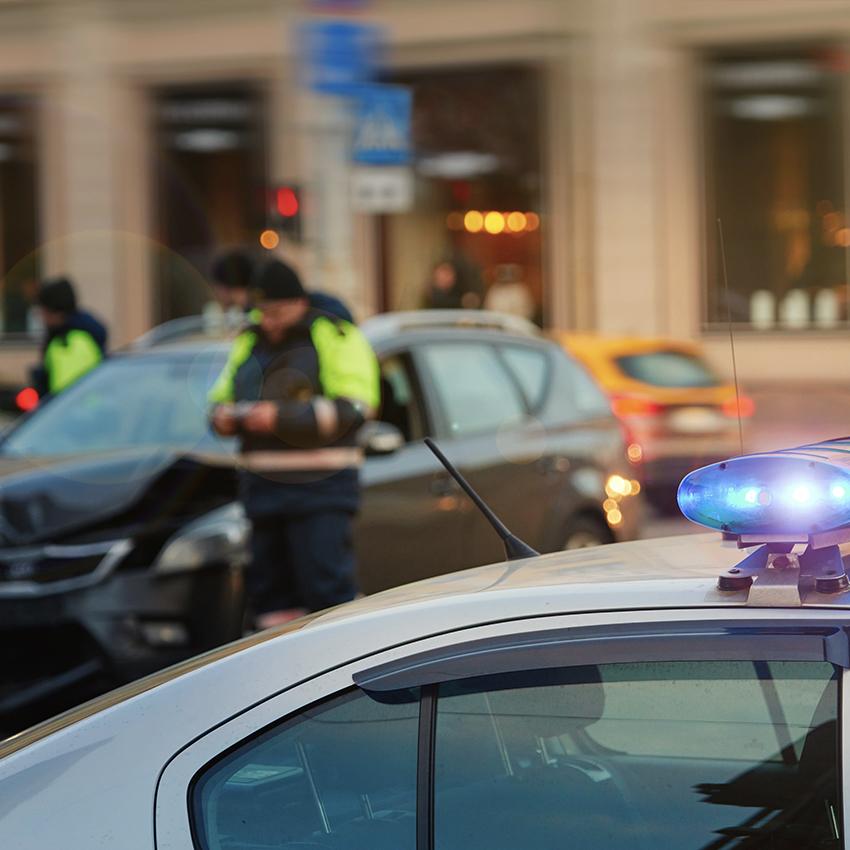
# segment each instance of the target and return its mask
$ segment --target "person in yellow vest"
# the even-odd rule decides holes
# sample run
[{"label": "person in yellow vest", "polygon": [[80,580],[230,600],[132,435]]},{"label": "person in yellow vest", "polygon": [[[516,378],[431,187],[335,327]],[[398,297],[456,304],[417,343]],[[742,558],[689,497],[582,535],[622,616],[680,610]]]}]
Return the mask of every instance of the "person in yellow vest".
[{"label": "person in yellow vest", "polygon": [[100,363],[106,355],[107,345],[107,331],[104,325],[91,314],[79,308],[73,284],[67,277],[58,277],[44,281],[40,286],[36,298],[36,303],[44,329],[41,363],[34,373],[34,383],[40,397],[61,392]]},{"label": "person in yellow vest", "polygon": [[219,434],[240,437],[240,497],[252,526],[252,561],[245,574],[248,602],[258,629],[279,624],[302,614],[351,600],[357,593],[351,525],[359,503],[359,473],[363,458],[355,437],[361,425],[376,412],[379,404],[380,382],[378,362],[366,338],[353,323],[314,308],[295,270],[275,258],[258,269],[253,301],[260,318],[236,338],[223,371],[210,392],[212,426]]}]

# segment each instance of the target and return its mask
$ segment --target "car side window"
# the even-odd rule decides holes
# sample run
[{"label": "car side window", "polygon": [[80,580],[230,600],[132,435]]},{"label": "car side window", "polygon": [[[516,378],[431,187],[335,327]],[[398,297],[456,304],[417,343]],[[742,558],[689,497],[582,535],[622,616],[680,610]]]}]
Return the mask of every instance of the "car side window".
[{"label": "car side window", "polygon": [[528,346],[511,345],[499,347],[500,352],[506,364],[521,388],[531,409],[538,410],[542,405],[546,396],[549,382],[550,362],[546,351]]},{"label": "car side window", "polygon": [[607,416],[611,414],[610,402],[595,381],[581,364],[571,361],[569,365],[573,385],[576,408],[582,414],[583,418],[593,418],[599,416]]},{"label": "car side window", "polygon": [[191,792],[196,845],[204,850],[248,850],[317,847],[371,850],[381,847],[414,850],[416,843],[416,806],[418,701],[384,705],[363,694],[352,692],[301,713],[241,745],[204,770],[195,781]]},{"label": "car side window", "polygon": [[483,685],[474,681],[441,684],[437,703],[435,801],[435,850],[571,847],[603,847],[615,850],[667,847],[686,850],[710,847],[768,846],[777,849],[836,847],[841,808],[837,766],[838,673],[827,662],[717,662],[611,664],[492,678]]},{"label": "car side window", "polygon": [[427,435],[422,407],[410,357],[406,354],[393,354],[381,360],[381,401],[380,420],[393,425],[401,432],[407,442],[419,440]]},{"label": "car side window", "polygon": [[437,396],[445,417],[450,434],[459,437],[496,431],[500,428],[520,423],[526,417],[526,409],[515,384],[492,345],[481,343],[440,343],[422,346],[423,359],[431,375]]},{"label": "car side window", "polygon": [[579,421],[612,416],[610,401],[583,365],[564,352],[559,352],[553,377],[549,405],[553,415],[566,421]]}]

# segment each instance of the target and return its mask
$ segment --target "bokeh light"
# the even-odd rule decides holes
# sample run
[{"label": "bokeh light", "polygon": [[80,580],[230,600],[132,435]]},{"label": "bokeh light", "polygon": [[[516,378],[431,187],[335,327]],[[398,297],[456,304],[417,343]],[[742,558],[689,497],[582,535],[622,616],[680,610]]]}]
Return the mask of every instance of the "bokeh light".
[{"label": "bokeh light", "polygon": [[643,449],[638,443],[630,443],[627,449],[627,455],[629,460],[634,463],[637,463],[641,461],[643,457]]},{"label": "bokeh light", "polygon": [[513,233],[520,233],[525,230],[527,223],[527,219],[525,213],[515,211],[508,214],[506,221],[507,227],[508,230]]},{"label": "bokeh light", "polygon": [[464,226],[467,231],[471,233],[478,233],[484,228],[484,217],[481,212],[474,210],[469,210],[464,217]]},{"label": "bokeh light", "polygon": [[505,228],[505,218],[502,213],[495,211],[489,211],[484,218],[484,226],[487,232],[492,235],[496,235],[502,233]]},{"label": "bokeh light", "polygon": [[458,211],[454,211],[449,213],[446,219],[447,228],[453,231],[461,231],[464,227],[464,214]]},{"label": "bokeh light", "polygon": [[262,247],[268,250],[273,250],[279,245],[280,239],[278,235],[274,230],[266,229],[260,235],[259,240]]}]

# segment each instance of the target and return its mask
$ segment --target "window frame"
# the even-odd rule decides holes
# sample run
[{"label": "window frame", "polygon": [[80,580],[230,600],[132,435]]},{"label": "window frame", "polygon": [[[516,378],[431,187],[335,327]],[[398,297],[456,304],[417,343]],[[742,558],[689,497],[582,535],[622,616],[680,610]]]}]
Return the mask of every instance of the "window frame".
[{"label": "window frame", "polygon": [[[805,53],[825,49],[845,49],[846,39],[834,36],[799,34],[789,40],[761,42],[757,39],[749,38],[739,44],[722,46],[704,46],[697,55],[698,75],[690,88],[696,105],[694,116],[699,147],[694,161],[701,200],[697,217],[700,283],[697,316],[701,336],[708,339],[728,334],[730,326],[741,335],[767,338],[784,336],[816,338],[843,337],[850,326],[850,316],[831,327],[821,328],[813,320],[799,328],[785,326],[779,316],[779,302],[777,298],[775,320],[771,328],[759,328],[751,320],[729,322],[724,308],[716,319],[712,317],[712,286],[722,291],[726,274],[720,254],[718,224],[719,212],[716,183],[718,154],[711,113],[713,91],[707,79],[712,64],[737,55],[745,61],[796,61]],[[850,87],[846,77],[837,83],[837,96],[841,113],[837,122],[843,145],[841,195],[845,200],[850,190],[850,155],[848,151],[848,98]],[[850,277],[844,288],[850,293]],[[729,233],[724,237],[728,247]],[[733,268],[731,282],[734,287]]]},{"label": "window frame", "polygon": [[[197,849],[190,830],[191,783],[207,766],[271,726],[282,723],[354,687],[366,690],[388,673],[424,669],[410,664],[426,658],[433,665],[458,657],[474,660],[476,666],[450,671],[447,681],[497,674],[515,649],[524,654],[539,647],[558,648],[572,644],[573,653],[556,664],[522,665],[521,670],[541,670],[551,666],[567,667],[612,661],[683,660],[682,637],[691,636],[694,654],[707,631],[726,646],[722,658],[712,649],[702,651],[702,660],[828,660],[841,668],[838,685],[839,737],[838,771],[843,823],[850,824],[850,796],[844,787],[845,763],[850,757],[850,737],[847,726],[850,715],[850,618],[843,610],[832,616],[823,611],[804,609],[780,620],[770,609],[725,609],[670,610],[610,611],[592,614],[564,614],[512,619],[464,627],[424,637],[367,655],[283,688],[199,735],[171,758],[160,774],[155,797],[155,828],[159,850]],[[434,756],[438,683],[419,676],[420,698],[419,753],[417,788],[417,850],[429,850],[433,843]],[[752,652],[752,635],[760,635],[765,652]],[[827,658],[824,653],[824,629],[833,638]],[[383,680],[385,690],[396,690],[401,680],[391,682]],[[785,636],[781,645],[774,639],[778,630]],[[807,645],[802,650],[796,645],[801,635]],[[430,694],[428,711],[422,709]],[[489,684],[482,678],[482,691]],[[653,648],[651,658],[644,650]]]},{"label": "window frame", "polygon": [[[430,436],[434,434],[435,425],[431,402],[425,380],[422,371],[422,366],[417,360],[415,352],[411,347],[397,346],[383,348],[376,348],[376,355],[378,359],[382,382],[384,362],[396,358],[401,360],[410,383],[414,403],[418,409],[423,436]],[[405,447],[419,441],[423,437],[417,437],[405,442]]]}]

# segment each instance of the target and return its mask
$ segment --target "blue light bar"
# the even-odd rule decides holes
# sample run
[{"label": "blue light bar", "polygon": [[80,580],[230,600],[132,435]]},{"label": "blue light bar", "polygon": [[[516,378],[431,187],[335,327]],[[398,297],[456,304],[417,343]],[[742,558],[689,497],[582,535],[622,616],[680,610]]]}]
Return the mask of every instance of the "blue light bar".
[{"label": "blue light bar", "polygon": [[841,439],[770,453],[742,456],[695,470],[686,476],[679,486],[677,500],[684,517],[700,525],[735,535],[766,535],[807,540],[809,535],[829,531],[850,525],[850,439]]}]

